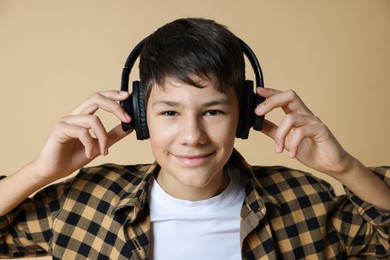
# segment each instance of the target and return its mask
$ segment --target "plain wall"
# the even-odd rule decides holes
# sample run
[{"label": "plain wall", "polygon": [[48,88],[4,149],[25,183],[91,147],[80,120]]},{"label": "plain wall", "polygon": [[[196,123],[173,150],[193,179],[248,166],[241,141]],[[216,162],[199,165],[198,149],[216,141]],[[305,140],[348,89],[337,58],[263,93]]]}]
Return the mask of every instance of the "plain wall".
[{"label": "plain wall", "polygon": [[[390,164],[389,152],[390,142],[390,110],[388,102],[390,94],[390,2],[386,0],[278,1],[252,0],[237,1],[215,0],[181,1],[177,0],[113,1],[92,0],[68,1],[37,0],[33,1],[1,0],[0,5],[0,114],[1,121],[0,144],[1,151],[0,174],[10,174],[35,157],[58,119],[71,110],[94,91],[119,88],[121,70],[127,56],[136,43],[162,25],[174,19],[184,17],[202,17],[214,19],[228,27],[251,46],[262,64],[266,86],[283,90],[294,89],[317,116],[325,122],[346,149],[368,166]],[[305,170],[309,170],[294,160],[289,159],[286,153],[279,155],[274,153],[274,142],[260,133],[251,131],[248,141],[237,140],[236,146],[251,164],[270,165],[285,165]],[[153,161],[148,141],[138,141],[132,134],[110,149],[110,155],[96,159],[92,164],[111,162],[125,164]],[[114,117],[103,112],[99,112],[108,129],[119,123]],[[283,115],[279,110],[266,117],[278,123]],[[335,185],[337,192],[342,193],[341,185],[329,178],[323,177]],[[138,70],[132,72],[132,80],[138,79]],[[253,72],[248,65],[248,78],[253,78]]]}]

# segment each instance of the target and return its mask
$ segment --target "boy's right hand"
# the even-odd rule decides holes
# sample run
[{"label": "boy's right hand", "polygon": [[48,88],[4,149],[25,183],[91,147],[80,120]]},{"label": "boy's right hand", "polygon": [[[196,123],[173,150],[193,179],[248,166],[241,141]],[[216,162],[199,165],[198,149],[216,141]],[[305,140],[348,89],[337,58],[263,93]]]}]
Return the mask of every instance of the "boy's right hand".
[{"label": "boy's right hand", "polygon": [[99,118],[95,113],[97,110],[102,109],[115,115],[120,121],[128,123],[132,120],[118,102],[125,100],[129,97],[129,93],[112,90],[111,91],[97,92],[93,94],[67,115],[66,115],[56,124],[38,157],[32,164],[35,169],[34,171],[43,182],[48,183],[66,176],[78,169],[84,166],[98,156],[108,154],[108,148],[129,134],[132,131],[124,132],[120,124],[108,132],[106,130]]}]

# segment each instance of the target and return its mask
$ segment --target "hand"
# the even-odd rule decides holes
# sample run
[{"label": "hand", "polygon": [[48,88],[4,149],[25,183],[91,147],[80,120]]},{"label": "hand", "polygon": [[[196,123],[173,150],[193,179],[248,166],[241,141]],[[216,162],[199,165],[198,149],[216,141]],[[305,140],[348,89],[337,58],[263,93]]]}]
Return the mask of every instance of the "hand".
[{"label": "hand", "polygon": [[38,176],[50,182],[66,176],[78,169],[84,166],[98,156],[108,154],[108,148],[129,134],[132,131],[126,132],[121,129],[121,125],[114,127],[111,131],[107,132],[98,116],[94,115],[97,110],[102,109],[115,115],[121,122],[130,122],[131,118],[117,102],[127,99],[129,95],[127,92],[112,91],[97,92],[93,94],[57,123],[51,133],[39,156],[33,163],[35,170]]},{"label": "hand", "polygon": [[290,90],[284,92],[267,88],[258,88],[257,93],[261,96],[267,99],[255,109],[256,115],[264,115],[275,109],[280,108],[286,113],[279,126],[267,120],[264,121],[262,132],[273,139],[275,142],[275,149],[280,154],[283,150],[287,150],[291,158],[295,158],[307,166],[324,173],[332,175],[347,171],[354,160],[341,146],[324,123],[310,111],[295,92]]}]

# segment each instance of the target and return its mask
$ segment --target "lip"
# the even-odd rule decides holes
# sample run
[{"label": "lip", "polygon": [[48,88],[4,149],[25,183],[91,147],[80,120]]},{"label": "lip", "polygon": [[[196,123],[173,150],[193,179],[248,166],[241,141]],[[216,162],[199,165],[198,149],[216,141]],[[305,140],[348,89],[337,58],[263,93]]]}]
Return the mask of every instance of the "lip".
[{"label": "lip", "polygon": [[189,155],[174,155],[175,158],[182,163],[186,165],[192,165],[192,166],[196,165],[200,165],[207,161],[211,156],[214,153],[207,153],[207,154]]}]

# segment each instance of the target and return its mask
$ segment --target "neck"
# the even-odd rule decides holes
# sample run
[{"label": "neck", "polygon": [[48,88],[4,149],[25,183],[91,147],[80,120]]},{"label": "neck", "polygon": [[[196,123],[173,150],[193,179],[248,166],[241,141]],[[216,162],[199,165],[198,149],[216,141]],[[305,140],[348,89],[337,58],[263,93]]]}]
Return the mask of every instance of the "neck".
[{"label": "neck", "polygon": [[183,185],[182,183],[178,184],[178,180],[173,178],[167,174],[164,174],[161,170],[154,179],[158,182],[162,189],[170,195],[178,199],[190,201],[196,201],[205,200],[215,196],[223,192],[229,184],[230,180],[229,176],[226,169],[224,168],[217,174],[206,184],[201,186],[193,185]]}]

